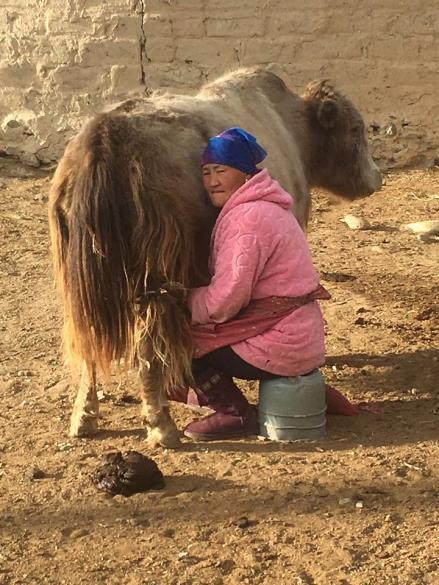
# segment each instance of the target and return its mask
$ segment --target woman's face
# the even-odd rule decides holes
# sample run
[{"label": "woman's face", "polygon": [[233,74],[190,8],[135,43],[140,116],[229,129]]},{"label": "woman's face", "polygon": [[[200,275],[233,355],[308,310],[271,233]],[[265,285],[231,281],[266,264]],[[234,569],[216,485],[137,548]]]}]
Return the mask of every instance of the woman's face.
[{"label": "woman's face", "polygon": [[249,177],[249,175],[237,169],[226,165],[214,164],[205,164],[202,168],[202,177],[204,186],[208,193],[211,201],[214,206],[220,208],[224,205],[236,190],[244,184]]}]

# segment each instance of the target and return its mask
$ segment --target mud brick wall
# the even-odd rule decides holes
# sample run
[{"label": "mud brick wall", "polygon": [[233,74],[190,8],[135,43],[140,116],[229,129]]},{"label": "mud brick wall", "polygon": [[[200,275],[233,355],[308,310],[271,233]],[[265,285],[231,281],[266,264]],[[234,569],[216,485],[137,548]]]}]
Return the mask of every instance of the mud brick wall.
[{"label": "mud brick wall", "polygon": [[357,103],[366,118],[375,156],[384,167],[429,164],[439,155],[439,99],[439,3],[421,0],[67,0],[0,0],[0,154],[18,156],[31,165],[50,164],[58,159],[67,141],[92,114],[117,101],[158,88],[182,92],[193,92],[205,81],[238,66],[259,64],[269,67],[283,76],[292,89],[299,92],[312,79],[330,78]]}]

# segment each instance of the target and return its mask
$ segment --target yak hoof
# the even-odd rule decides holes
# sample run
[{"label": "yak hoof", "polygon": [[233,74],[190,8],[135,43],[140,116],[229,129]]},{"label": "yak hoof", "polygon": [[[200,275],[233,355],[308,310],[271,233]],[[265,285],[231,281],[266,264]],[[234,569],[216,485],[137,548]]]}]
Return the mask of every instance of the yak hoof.
[{"label": "yak hoof", "polygon": [[159,447],[171,449],[175,449],[181,446],[180,438],[181,434],[177,429],[172,429],[167,432],[163,432],[161,429],[155,428],[153,429],[148,429],[148,433],[147,440],[148,446],[153,449]]},{"label": "yak hoof", "polygon": [[89,415],[83,414],[79,416],[72,415],[71,423],[69,435],[72,437],[81,437],[93,435],[97,433],[98,428],[98,424],[97,417],[93,417]]}]

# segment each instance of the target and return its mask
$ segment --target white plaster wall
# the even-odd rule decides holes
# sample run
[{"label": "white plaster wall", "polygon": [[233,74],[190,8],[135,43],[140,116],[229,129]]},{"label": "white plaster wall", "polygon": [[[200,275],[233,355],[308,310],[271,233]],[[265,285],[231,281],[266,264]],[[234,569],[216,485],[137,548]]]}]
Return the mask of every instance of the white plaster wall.
[{"label": "white plaster wall", "polygon": [[262,64],[281,74],[294,90],[299,92],[310,80],[329,77],[359,105],[368,123],[375,156],[387,167],[431,163],[438,154],[439,84],[439,3],[420,0],[221,0],[0,0],[0,154],[19,157],[30,165],[52,164],[59,158],[67,141],[89,116],[116,101],[157,88],[183,92],[195,91],[204,81],[236,66]]}]

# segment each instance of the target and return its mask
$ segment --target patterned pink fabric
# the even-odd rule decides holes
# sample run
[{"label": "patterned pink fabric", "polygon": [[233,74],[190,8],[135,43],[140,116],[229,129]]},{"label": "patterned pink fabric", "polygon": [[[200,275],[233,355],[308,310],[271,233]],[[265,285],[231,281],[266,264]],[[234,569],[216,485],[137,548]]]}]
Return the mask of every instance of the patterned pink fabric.
[{"label": "patterned pink fabric", "polygon": [[[193,324],[222,323],[231,320],[253,299],[260,299],[273,296],[300,297],[313,291],[319,286],[319,279],[312,262],[306,238],[291,211],[292,199],[269,174],[267,170],[263,170],[238,189],[222,208],[212,233],[210,260],[211,282],[208,286],[192,289],[188,302]],[[262,333],[232,345],[233,350],[243,359],[254,366],[281,376],[291,376],[305,373],[323,364],[325,354],[323,320],[317,300],[299,308]]]}]

